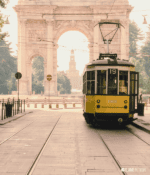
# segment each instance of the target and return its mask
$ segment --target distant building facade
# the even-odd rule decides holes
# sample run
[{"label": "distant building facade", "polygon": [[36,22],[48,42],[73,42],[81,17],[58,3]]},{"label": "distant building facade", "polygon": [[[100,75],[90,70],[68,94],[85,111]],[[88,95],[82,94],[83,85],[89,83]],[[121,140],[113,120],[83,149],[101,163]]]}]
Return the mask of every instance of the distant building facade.
[{"label": "distant building facade", "polygon": [[79,72],[80,71],[76,70],[76,64],[75,59],[74,50],[71,50],[71,53],[69,65],[69,70],[66,71],[66,75],[70,81],[72,86],[72,89],[81,90],[82,90],[82,78],[79,74]]}]

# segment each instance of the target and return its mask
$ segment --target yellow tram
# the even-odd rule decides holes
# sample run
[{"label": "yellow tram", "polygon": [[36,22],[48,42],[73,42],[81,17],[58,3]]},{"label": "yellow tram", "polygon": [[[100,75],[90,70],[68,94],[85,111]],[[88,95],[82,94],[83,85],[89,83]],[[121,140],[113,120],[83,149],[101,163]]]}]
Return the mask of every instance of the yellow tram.
[{"label": "yellow tram", "polygon": [[129,61],[116,59],[117,54],[100,54],[100,59],[86,65],[84,70],[83,79],[83,95],[84,93],[83,102],[83,109],[84,113],[83,114],[87,123],[95,125],[95,123],[102,121],[117,121],[120,123],[125,122],[129,122],[134,120],[134,113],[137,113],[138,94],[139,75],[138,72],[135,72],[135,66],[131,63]]},{"label": "yellow tram", "polygon": [[[134,120],[134,114],[138,112],[137,110],[138,102],[139,80],[139,74],[135,70],[135,66],[127,60],[121,60],[117,58],[117,54],[109,54],[109,46],[115,34],[114,34],[111,39],[105,39],[102,35],[103,39],[104,43],[107,44],[107,53],[100,53],[99,58],[100,59],[94,60],[86,65],[83,74],[83,115],[85,119],[88,124],[96,125],[98,122],[107,121],[111,121],[122,123],[128,123]],[[103,21],[99,23],[99,28],[103,25],[111,24],[116,26],[120,29],[121,24],[117,22],[105,22]],[[114,29],[115,33],[116,33],[118,29]],[[102,30],[100,28],[101,34],[102,34]],[[105,36],[108,36],[111,32]]]}]

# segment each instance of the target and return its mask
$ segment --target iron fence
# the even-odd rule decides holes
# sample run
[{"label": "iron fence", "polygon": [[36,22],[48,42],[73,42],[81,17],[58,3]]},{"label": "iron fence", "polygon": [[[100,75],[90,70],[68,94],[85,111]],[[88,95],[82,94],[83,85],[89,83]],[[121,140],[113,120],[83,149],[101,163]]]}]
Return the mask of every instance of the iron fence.
[{"label": "iron fence", "polygon": [[25,100],[21,100],[15,101],[14,99],[10,100],[9,98],[8,100],[4,99],[6,100],[2,99],[4,100],[0,101],[1,102],[0,106],[1,116],[1,120],[3,120],[9,117],[11,117],[15,115],[23,112],[24,111],[25,113]]}]

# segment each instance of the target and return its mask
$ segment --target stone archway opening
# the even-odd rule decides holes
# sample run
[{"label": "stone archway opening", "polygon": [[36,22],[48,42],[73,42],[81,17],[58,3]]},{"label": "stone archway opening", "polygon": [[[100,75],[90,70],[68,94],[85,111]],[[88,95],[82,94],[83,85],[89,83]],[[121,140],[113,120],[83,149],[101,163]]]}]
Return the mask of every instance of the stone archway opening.
[{"label": "stone archway opening", "polygon": [[[38,0],[38,3],[34,0],[19,0],[18,5],[14,8],[18,15],[18,71],[22,73],[22,78],[19,85],[20,94],[30,94],[30,91],[32,91],[31,82],[31,77],[28,72],[31,63],[30,61],[31,55],[35,54],[39,54],[43,55],[44,59],[44,66],[45,70],[44,74],[44,95],[57,95],[57,51],[58,47],[57,42],[61,35],[67,31],[72,30],[80,31],[88,38],[89,44],[88,46],[89,50],[89,61],[96,60],[104,46],[102,39],[99,33],[99,27],[95,25],[102,20],[119,20],[120,22],[125,28],[120,30],[120,34],[118,37],[118,42],[112,44],[113,51],[118,54],[120,54],[120,58],[128,60],[129,50],[129,15],[132,9],[132,8],[129,4],[128,0],[119,0],[114,2],[113,5],[107,0],[103,1],[103,2],[95,0],[89,1],[78,1],[78,0],[74,2],[70,1],[62,2],[53,0],[51,3],[47,0]],[[46,75],[51,75],[52,79],[50,83],[46,81]],[[111,13],[108,14],[108,9],[111,9]]]},{"label": "stone archway opening", "polygon": [[44,92],[44,58],[41,56],[36,56],[32,58],[31,63],[31,84],[30,82],[31,86],[31,91],[33,95],[38,94],[43,94]]},{"label": "stone archway opening", "polygon": [[[57,68],[58,74],[62,74],[66,76],[70,81],[72,87],[71,92],[72,93],[81,93],[82,91],[82,73],[86,64],[89,62],[89,43],[88,39],[86,35],[80,31],[76,30],[68,30],[61,34],[61,35],[58,40],[57,45],[58,45],[57,54]],[[59,84],[59,82],[58,81],[57,90],[60,91]],[[67,88],[68,87],[64,88],[67,89]]]},{"label": "stone archway opening", "polygon": [[81,75],[85,64],[89,62],[89,50],[88,46],[89,42],[87,37],[82,33],[74,30],[75,31],[68,31],[63,33],[59,38],[57,44],[58,44],[57,55],[57,66],[58,64],[57,70],[60,71],[65,71],[69,69],[69,63],[71,54],[71,50],[74,50],[76,66],[77,70],[79,70],[79,74]]}]

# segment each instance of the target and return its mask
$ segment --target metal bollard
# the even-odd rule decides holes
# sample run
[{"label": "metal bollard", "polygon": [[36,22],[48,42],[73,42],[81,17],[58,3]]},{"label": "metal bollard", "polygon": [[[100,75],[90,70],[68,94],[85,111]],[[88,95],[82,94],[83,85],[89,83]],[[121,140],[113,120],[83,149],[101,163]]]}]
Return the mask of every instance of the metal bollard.
[{"label": "metal bollard", "polygon": [[21,101],[21,114],[22,112],[22,99]]},{"label": "metal bollard", "polygon": [[24,113],[25,111],[25,99],[24,101]]},{"label": "metal bollard", "polygon": [[35,102],[34,108],[37,108],[37,104]]}]

